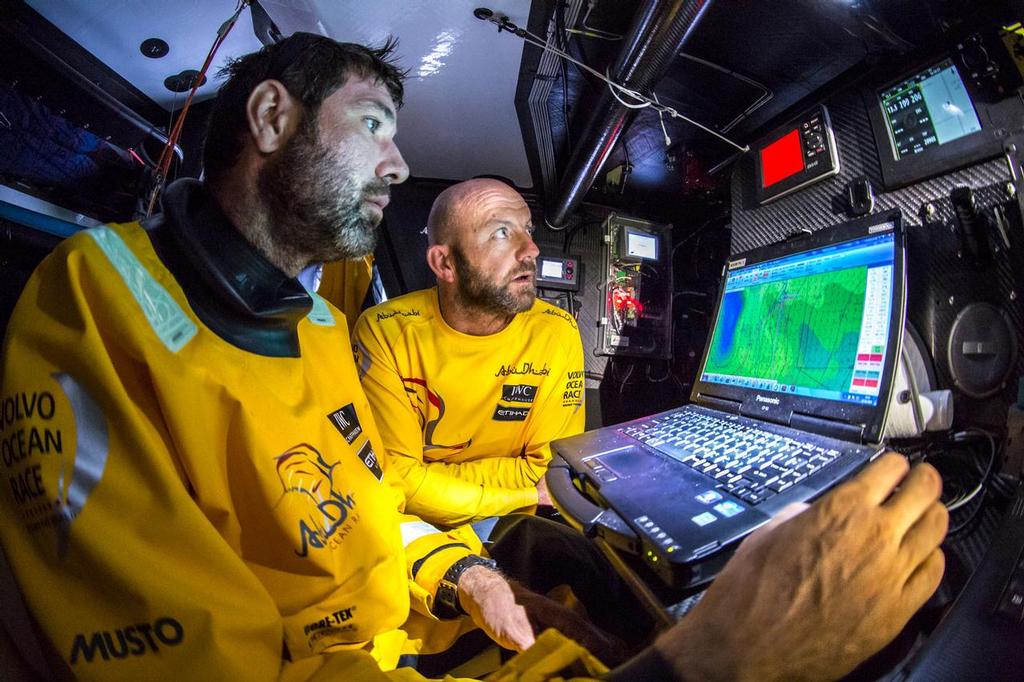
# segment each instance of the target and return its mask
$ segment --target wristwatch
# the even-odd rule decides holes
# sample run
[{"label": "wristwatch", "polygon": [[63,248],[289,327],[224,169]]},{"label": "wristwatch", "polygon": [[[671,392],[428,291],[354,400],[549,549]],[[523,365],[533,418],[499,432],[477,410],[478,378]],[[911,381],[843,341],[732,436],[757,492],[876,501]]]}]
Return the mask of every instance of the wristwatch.
[{"label": "wristwatch", "polygon": [[450,566],[439,583],[434,599],[433,612],[439,619],[453,619],[463,615],[468,615],[459,602],[457,585],[463,573],[472,566],[484,566],[494,570],[498,569],[495,560],[475,555],[469,555],[460,559]]}]

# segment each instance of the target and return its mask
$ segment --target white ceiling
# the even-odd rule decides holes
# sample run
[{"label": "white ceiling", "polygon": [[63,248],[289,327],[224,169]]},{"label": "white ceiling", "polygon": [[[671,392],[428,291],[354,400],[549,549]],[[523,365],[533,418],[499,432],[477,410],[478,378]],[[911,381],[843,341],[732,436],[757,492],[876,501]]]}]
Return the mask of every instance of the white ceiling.
[{"label": "white ceiling", "polygon": [[[522,41],[473,16],[474,9],[483,5],[507,15],[514,23],[526,27],[532,0],[263,0],[263,5],[285,35],[301,30],[325,34],[342,41],[378,44],[391,34],[399,39],[399,63],[409,71],[404,108],[399,117],[398,143],[415,177],[461,179],[483,174],[504,175],[523,188],[532,186],[514,101],[523,46]],[[199,69],[222,23],[234,13],[237,0],[28,0],[28,4],[71,38],[168,111],[182,104],[186,95],[171,93],[163,85],[164,79],[185,69]],[[219,84],[213,74],[229,59],[261,48],[253,32],[251,17],[247,8],[219,51],[209,72],[209,81],[198,92],[197,99],[213,97]],[[161,59],[148,59],[138,50],[143,39],[158,37],[170,44],[169,54]]]}]

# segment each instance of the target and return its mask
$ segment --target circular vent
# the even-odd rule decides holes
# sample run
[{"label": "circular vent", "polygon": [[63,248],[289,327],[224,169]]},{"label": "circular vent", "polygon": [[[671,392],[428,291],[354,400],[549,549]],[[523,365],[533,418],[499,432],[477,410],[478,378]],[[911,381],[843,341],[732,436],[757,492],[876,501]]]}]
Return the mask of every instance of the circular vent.
[{"label": "circular vent", "polygon": [[143,41],[140,46],[140,52],[148,58],[157,59],[164,57],[169,53],[169,47],[166,41],[158,38],[150,38]]},{"label": "circular vent", "polygon": [[968,396],[975,398],[986,398],[998,392],[1003,386],[1016,361],[1017,345],[1013,327],[1005,311],[988,303],[974,303],[965,307],[957,316],[951,328],[948,349],[948,359],[950,370],[955,386]]},{"label": "circular vent", "polygon": [[[165,79],[164,84],[167,89],[173,92],[180,93],[189,91],[199,76],[199,72],[192,69],[188,69]],[[205,74],[199,84],[201,86],[205,84],[207,80]]]}]

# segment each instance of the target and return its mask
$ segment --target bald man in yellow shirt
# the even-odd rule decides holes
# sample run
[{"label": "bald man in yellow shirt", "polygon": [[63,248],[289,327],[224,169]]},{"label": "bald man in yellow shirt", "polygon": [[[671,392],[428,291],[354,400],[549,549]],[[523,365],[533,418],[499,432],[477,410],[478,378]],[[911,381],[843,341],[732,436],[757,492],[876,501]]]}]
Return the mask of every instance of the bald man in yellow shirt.
[{"label": "bald man in yellow shirt", "polygon": [[429,215],[427,262],[437,279],[437,287],[410,293],[365,311],[355,326],[354,346],[364,388],[379,422],[387,454],[404,481],[408,509],[432,522],[451,526],[550,504],[542,476],[551,457],[549,441],[583,431],[583,350],[576,323],[569,314],[537,298],[534,278],[538,249],[532,238],[531,212],[522,197],[508,185],[494,179],[475,179],[452,186],[439,195]]}]

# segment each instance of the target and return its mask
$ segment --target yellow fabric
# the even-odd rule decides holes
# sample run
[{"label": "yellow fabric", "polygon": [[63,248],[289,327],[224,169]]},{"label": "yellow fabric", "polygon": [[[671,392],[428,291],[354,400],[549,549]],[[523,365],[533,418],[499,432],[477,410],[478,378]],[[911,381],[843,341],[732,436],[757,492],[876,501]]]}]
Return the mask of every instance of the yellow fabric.
[{"label": "yellow fabric", "polygon": [[537,502],[536,484],[551,458],[550,440],[582,432],[584,423],[583,397],[584,391],[582,343],[574,319],[563,311],[538,299],[529,311],[517,315],[504,330],[489,336],[469,336],[449,328],[438,311],[436,287],[406,295],[366,310],[355,325],[354,349],[363,386],[376,415],[390,464],[404,480],[408,511],[435,523],[452,526],[491,516],[531,509]]},{"label": "yellow fabric", "polygon": [[[135,224],[111,227],[141,264],[126,281],[88,233],[65,240],[40,266],[27,285],[9,324],[0,379],[0,442],[8,484],[0,495],[0,538],[33,616],[76,676],[82,679],[304,679],[314,674],[325,679],[371,679],[421,645],[400,628],[413,608],[426,614],[438,579],[452,562],[478,548],[467,534],[430,532],[418,518],[402,515],[403,493],[384,460],[380,480],[365,455],[383,452],[378,430],[345,348],[350,341],[344,325],[322,326],[306,318],[298,324],[301,358],[270,358],[240,350],[216,336],[194,315],[180,287],[156,256],[145,233]],[[153,322],[173,319],[176,304],[196,331],[175,353],[158,335]],[[347,439],[328,415],[348,405],[359,429],[349,429]],[[131,293],[150,277],[171,297],[164,301],[150,289],[141,300]],[[415,679],[415,673],[400,669],[389,679]],[[415,526],[420,532],[406,544],[402,533]],[[281,664],[283,643],[294,662]],[[430,554],[413,577],[415,561]]]},{"label": "yellow fabric", "polygon": [[530,649],[509,660],[504,666],[487,677],[486,682],[558,682],[564,680],[596,680],[608,672],[608,668],[579,644],[553,629],[548,629],[541,634]]},{"label": "yellow fabric", "polygon": [[345,315],[350,334],[361,311],[362,305],[370,288],[372,277],[373,256],[369,255],[361,259],[338,261],[324,264],[318,294],[331,303]]}]

